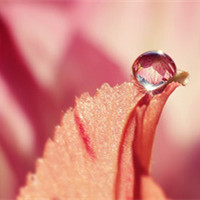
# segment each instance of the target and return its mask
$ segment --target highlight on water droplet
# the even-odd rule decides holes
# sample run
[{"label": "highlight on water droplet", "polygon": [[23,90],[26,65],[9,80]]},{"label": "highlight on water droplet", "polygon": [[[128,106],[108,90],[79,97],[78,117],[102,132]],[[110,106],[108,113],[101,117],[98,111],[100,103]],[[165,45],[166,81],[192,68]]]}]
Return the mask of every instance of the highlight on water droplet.
[{"label": "highlight on water droplet", "polygon": [[170,79],[176,74],[176,66],[173,60],[166,54],[161,51],[149,51],[144,53],[137,58],[133,64],[132,68],[134,77],[140,85],[142,85],[146,90],[151,91],[156,91],[162,88],[168,81]]}]

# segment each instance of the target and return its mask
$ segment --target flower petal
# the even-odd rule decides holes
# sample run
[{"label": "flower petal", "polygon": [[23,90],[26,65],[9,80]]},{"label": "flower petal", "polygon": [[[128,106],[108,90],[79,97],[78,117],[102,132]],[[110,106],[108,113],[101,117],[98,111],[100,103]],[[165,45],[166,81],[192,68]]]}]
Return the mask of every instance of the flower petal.
[{"label": "flower petal", "polygon": [[164,199],[162,192],[149,176],[148,168],[149,169],[152,146],[155,130],[160,114],[165,102],[170,94],[179,84],[173,82],[159,95],[147,98],[148,96],[145,91],[140,91],[135,82],[121,84],[112,88],[107,84],[103,85],[93,98],[86,93],[76,100],[76,105],[74,109],[69,109],[64,116],[61,125],[57,127],[53,140],[49,139],[45,148],[43,158],[38,160],[36,170],[36,174],[29,174],[26,186],[20,190],[19,200],[26,199],[48,198],[53,199],[114,199],[131,199],[139,197],[146,198],[162,197]]}]

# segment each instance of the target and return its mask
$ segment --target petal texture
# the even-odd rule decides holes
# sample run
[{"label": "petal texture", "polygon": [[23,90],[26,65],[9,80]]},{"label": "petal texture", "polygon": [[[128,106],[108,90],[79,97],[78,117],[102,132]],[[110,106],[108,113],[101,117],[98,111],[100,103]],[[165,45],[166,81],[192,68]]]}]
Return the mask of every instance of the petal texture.
[{"label": "petal texture", "polygon": [[57,127],[53,139],[48,140],[45,147],[43,158],[38,160],[36,166],[36,174],[28,174],[27,185],[21,189],[18,200],[27,199],[95,199],[99,200],[108,199],[136,199],[140,198],[147,199],[165,199],[162,191],[153,181],[149,175],[149,169],[153,140],[156,127],[159,117],[165,102],[170,94],[179,85],[176,83],[172,83],[167,86],[163,93],[153,97],[144,91],[138,88],[135,82],[121,84],[113,88],[105,83],[93,98],[86,93],[76,100],[76,104],[74,109],[69,109],[64,116],[60,126]]}]

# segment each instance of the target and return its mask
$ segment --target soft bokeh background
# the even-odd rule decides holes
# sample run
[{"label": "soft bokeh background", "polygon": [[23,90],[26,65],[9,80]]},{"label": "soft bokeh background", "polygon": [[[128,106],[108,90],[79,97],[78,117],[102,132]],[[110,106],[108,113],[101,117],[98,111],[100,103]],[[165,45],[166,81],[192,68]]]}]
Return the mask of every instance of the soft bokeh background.
[{"label": "soft bokeh background", "polygon": [[185,87],[179,87],[170,98],[165,107],[157,131],[152,168],[153,177],[162,186],[169,197],[182,199],[200,198],[200,127],[199,118],[200,84],[199,80],[200,68],[200,3],[188,1],[181,2],[165,1],[117,1],[73,2],[52,1],[45,3],[35,1],[27,2],[23,1],[17,2],[8,1],[0,4],[0,178],[0,199],[12,199],[17,192],[18,186],[24,184],[26,171],[34,170],[34,160],[41,155],[46,138],[52,136],[55,127],[59,122],[63,113],[69,106],[73,106],[75,96],[79,96],[82,92],[87,91],[94,95],[95,89],[105,81],[113,85],[130,80],[131,66],[135,58],[140,54],[148,50],[162,50],[173,58],[178,68],[188,71],[191,76],[189,84]]}]

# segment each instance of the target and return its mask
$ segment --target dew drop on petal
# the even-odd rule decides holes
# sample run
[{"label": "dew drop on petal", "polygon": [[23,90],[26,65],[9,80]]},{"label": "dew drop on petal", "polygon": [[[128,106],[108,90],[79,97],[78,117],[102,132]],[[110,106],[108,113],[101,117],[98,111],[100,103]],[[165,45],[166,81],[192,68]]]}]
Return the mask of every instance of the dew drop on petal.
[{"label": "dew drop on petal", "polygon": [[153,91],[157,90],[161,88],[166,84],[169,79],[173,77],[176,73],[176,66],[173,60],[166,54],[161,51],[149,51],[144,53],[137,58],[133,64],[132,68],[134,77],[145,89],[149,91]]}]

